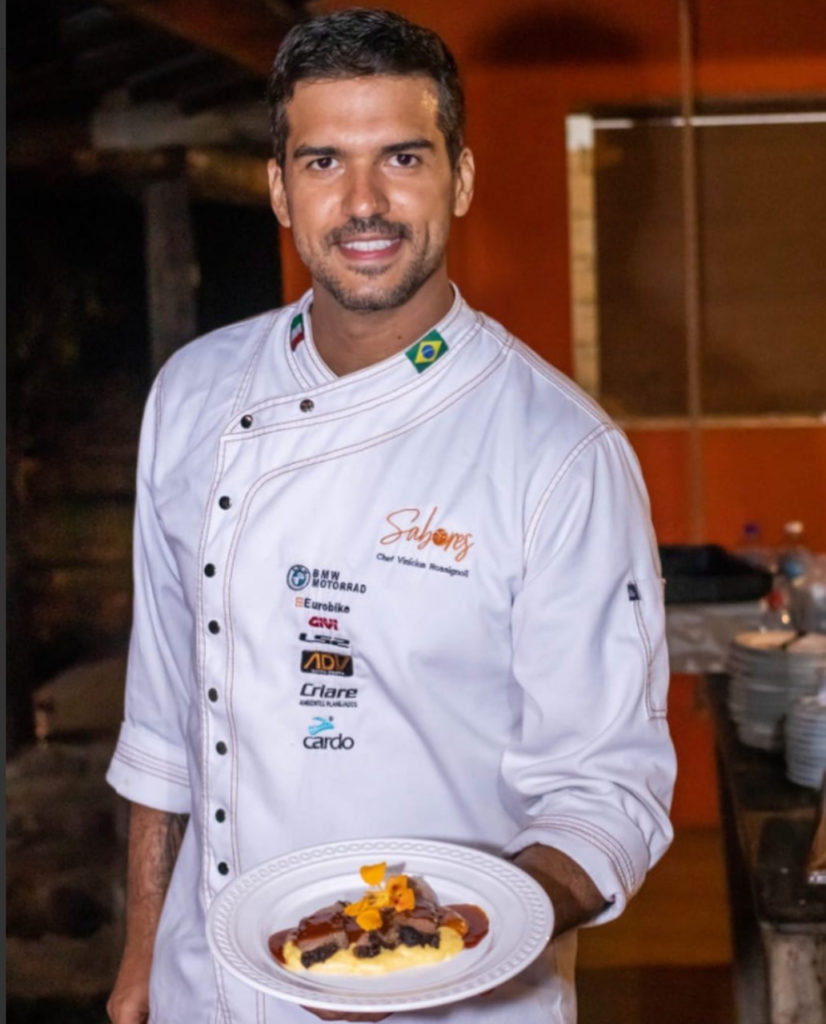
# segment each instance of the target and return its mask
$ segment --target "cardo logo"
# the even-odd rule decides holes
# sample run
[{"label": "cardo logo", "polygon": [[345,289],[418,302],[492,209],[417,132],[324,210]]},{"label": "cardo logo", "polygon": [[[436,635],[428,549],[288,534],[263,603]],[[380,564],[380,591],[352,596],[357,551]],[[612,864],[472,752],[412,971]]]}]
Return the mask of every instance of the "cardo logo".
[{"label": "cardo logo", "polygon": [[349,750],[353,748],[355,743],[354,739],[341,733],[334,735],[326,735],[327,732],[334,729],[333,716],[326,717],[315,716],[308,727],[307,734],[303,739],[303,746],[309,750]]}]

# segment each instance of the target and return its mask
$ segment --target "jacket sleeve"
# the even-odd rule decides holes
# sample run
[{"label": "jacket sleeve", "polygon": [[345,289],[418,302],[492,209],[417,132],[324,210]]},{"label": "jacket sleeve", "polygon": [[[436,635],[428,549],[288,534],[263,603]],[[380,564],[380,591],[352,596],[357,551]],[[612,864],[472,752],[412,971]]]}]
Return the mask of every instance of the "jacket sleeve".
[{"label": "jacket sleeve", "polygon": [[522,703],[521,724],[503,758],[502,775],[507,797],[523,826],[506,849],[511,854],[537,841],[565,852],[586,871],[609,903],[596,922],[616,917],[670,843],[672,832],[668,816],[675,773],[675,760],[666,720],[668,669],[664,632],[663,590],[657,547],[650,522],[648,500],[636,458],[620,431],[602,426],[573,451],[546,488],[527,528],[524,580],[513,606],[514,672]]},{"label": "jacket sleeve", "polygon": [[163,374],[159,376],[150,394],[143,419],[139,452],[133,550],[134,602],[126,685],[124,719],[106,779],[126,799],[175,814],[190,811],[190,787],[184,741],[191,663],[192,616],[186,602],[176,565],[153,501],[153,479],[161,419]]}]

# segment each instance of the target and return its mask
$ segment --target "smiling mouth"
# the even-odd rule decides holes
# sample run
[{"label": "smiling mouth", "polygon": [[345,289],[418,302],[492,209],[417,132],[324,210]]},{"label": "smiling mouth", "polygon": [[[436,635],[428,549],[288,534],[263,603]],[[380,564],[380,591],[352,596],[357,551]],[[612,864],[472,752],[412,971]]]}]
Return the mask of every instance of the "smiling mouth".
[{"label": "smiling mouth", "polygon": [[359,240],[355,239],[351,240],[343,240],[338,244],[343,248],[362,253],[373,253],[386,251],[397,245],[400,239],[396,238],[376,238],[378,239]]}]

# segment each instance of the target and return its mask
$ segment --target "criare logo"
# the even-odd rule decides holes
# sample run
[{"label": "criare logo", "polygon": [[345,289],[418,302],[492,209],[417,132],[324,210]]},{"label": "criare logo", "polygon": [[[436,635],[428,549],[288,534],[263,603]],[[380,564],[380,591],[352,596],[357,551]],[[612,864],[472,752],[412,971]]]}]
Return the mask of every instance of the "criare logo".
[{"label": "criare logo", "polygon": [[318,616],[313,616],[308,621],[309,625],[314,628],[337,631],[339,627],[337,619],[330,619]]},{"label": "criare logo", "polygon": [[300,590],[306,588],[310,582],[311,576],[309,568],[299,564],[290,567],[287,574],[287,583],[291,590]]},{"label": "criare logo", "polygon": [[380,538],[380,543],[387,546],[406,542],[414,544],[417,549],[421,550],[432,545],[450,554],[456,562],[463,561],[474,544],[471,533],[462,533],[446,529],[437,523],[438,507],[434,506],[426,516],[422,509],[415,507],[404,508],[393,511],[386,516],[386,521],[393,529]]},{"label": "criare logo", "polygon": [[300,668],[302,672],[307,673],[351,677],[353,673],[352,655],[348,655],[316,650],[306,650],[301,652],[301,661]]}]

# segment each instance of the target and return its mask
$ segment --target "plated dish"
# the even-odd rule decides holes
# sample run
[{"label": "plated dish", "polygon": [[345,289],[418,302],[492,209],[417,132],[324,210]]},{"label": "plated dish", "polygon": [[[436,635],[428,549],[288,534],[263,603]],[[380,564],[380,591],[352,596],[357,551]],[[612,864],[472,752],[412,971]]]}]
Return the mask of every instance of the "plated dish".
[{"label": "plated dish", "polygon": [[[327,844],[281,856],[246,872],[224,889],[210,908],[207,931],[210,945],[220,964],[241,980],[276,998],[319,1009],[373,1012],[412,1010],[458,1001],[491,990],[522,971],[539,955],[551,936],[553,920],[550,903],[540,886],[522,870],[501,858],[456,844],[396,837]],[[276,960],[268,943],[274,933],[294,928],[300,920],[340,900],[357,902],[365,897],[361,867],[385,861],[390,875],[421,876],[438,895],[440,903],[471,905],[484,908],[490,930],[475,944],[443,962],[371,976],[289,971]]]}]

